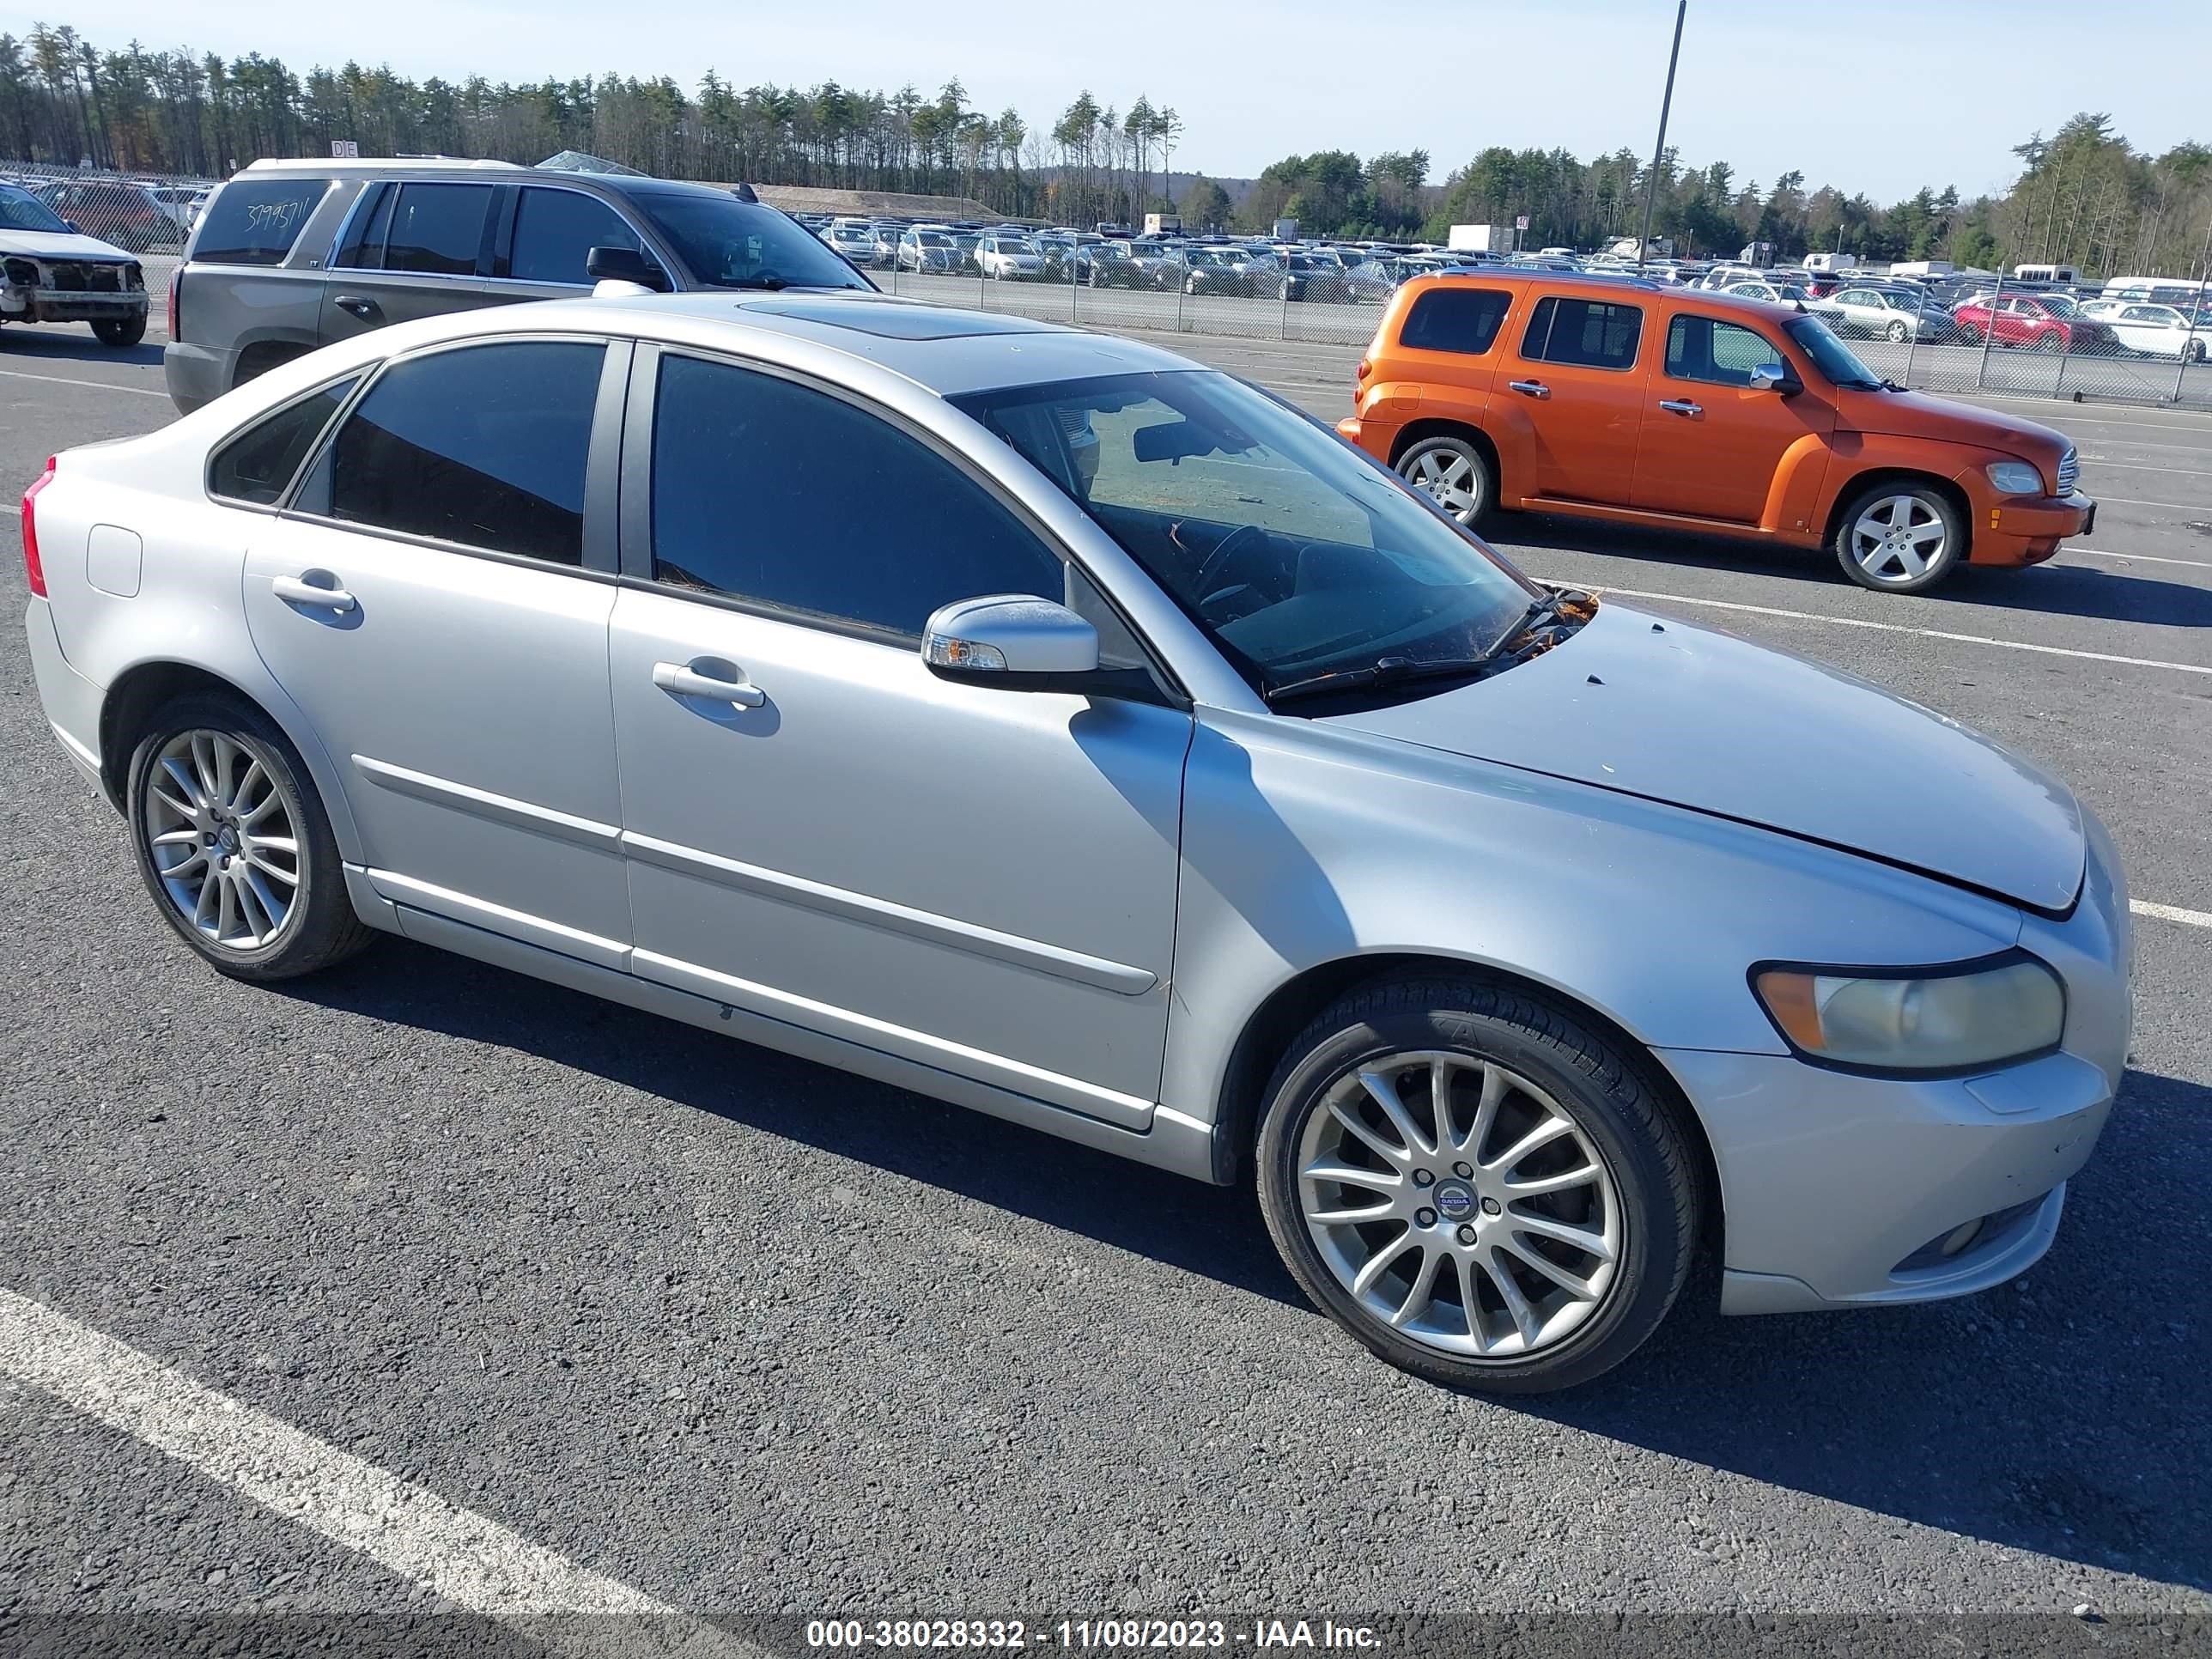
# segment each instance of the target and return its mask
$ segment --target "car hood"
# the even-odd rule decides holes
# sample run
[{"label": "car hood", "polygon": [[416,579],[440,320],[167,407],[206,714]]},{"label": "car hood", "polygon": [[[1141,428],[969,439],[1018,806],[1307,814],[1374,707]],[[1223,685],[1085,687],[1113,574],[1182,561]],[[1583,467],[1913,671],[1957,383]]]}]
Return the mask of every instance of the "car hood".
[{"label": "car hood", "polygon": [[1326,723],[1725,817],[1903,866],[2046,912],[2063,911],[2075,899],[2085,870],[2086,839],[2079,805],[2065,786],[1972,731],[1851,675],[1707,629],[1650,615],[1611,601],[1564,645],[1491,678],[1398,704],[1330,717]]},{"label": "car hood", "polygon": [[6,229],[0,231],[0,254],[63,258],[126,261],[134,257],[109,243],[85,234]]},{"label": "car hood", "polygon": [[1838,388],[1838,410],[1844,424],[1863,434],[1928,439],[1947,443],[1972,445],[2030,458],[2047,455],[2052,466],[2070,444],[2062,433],[2039,423],[1926,393]]}]

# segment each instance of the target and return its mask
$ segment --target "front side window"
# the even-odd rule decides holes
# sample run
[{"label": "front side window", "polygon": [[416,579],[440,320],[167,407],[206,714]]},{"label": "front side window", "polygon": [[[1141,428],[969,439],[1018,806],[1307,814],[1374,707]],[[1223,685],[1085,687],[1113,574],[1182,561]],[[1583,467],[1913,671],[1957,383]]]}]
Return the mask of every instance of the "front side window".
[{"label": "front side window", "polygon": [[919,640],[930,614],[948,602],[1003,592],[1060,599],[1066,590],[1063,562],[998,501],[954,465],[890,423],[830,395],[745,368],[673,355],[664,357],[654,415],[652,492],[653,576],[655,580],[857,627],[903,641]]},{"label": "front side window", "polygon": [[301,507],[347,522],[571,566],[580,564],[586,464],[605,347],[596,342],[517,341],[466,347],[395,363],[380,376],[348,417],[302,490]]},{"label": "front side window", "polygon": [[731,193],[700,187],[663,185],[657,189],[629,189],[625,198],[659,231],[697,283],[708,287],[757,288],[806,287],[871,289],[873,286],[795,222],[765,204],[742,203]]},{"label": "front side window", "polygon": [[1413,669],[1487,654],[1523,616],[1536,592],[1404,483],[1323,428],[1257,390],[1218,372],[1191,370],[1121,375],[965,394],[951,400],[1014,447],[1110,535],[1185,611],[1255,687],[1265,692],[1398,657]]},{"label": "front side window", "polygon": [[476,270],[487,216],[494,192],[488,185],[409,184],[401,186],[385,234],[382,270],[445,275],[472,275]]},{"label": "front side window", "polygon": [[217,497],[259,505],[272,505],[280,500],[310,449],[356,384],[350,378],[286,405],[228,441],[216,454],[210,466],[209,489]]},{"label": "front side window", "polygon": [[1502,291],[1457,287],[1433,289],[1418,296],[1401,331],[1401,344],[1409,349],[1481,356],[1491,349],[1510,307],[1510,295]]},{"label": "front side window", "polygon": [[1782,363],[1781,353],[1762,336],[1745,327],[1694,314],[1679,314],[1670,321],[1664,369],[1668,377],[1733,386],[1748,387],[1753,368]]},{"label": "front side window", "polygon": [[520,192],[507,274],[516,280],[586,286],[594,280],[586,270],[590,251],[596,246],[620,246],[642,250],[640,239],[611,206],[596,198],[578,191],[527,186]]},{"label": "front side window", "polygon": [[1560,296],[1547,296],[1538,301],[1523,338],[1522,356],[1528,360],[1616,370],[1631,369],[1636,360],[1643,314],[1640,307],[1620,303]]}]

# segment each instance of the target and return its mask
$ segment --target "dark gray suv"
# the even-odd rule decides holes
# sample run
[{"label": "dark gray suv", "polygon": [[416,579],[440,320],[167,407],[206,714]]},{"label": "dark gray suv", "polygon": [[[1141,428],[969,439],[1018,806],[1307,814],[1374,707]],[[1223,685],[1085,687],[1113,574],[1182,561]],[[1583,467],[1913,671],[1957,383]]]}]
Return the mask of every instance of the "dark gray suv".
[{"label": "dark gray suv", "polygon": [[168,392],[185,413],[281,362],[386,324],[483,306],[578,295],[602,278],[628,279],[653,289],[873,289],[868,279],[786,215],[752,198],[751,191],[633,175],[552,171],[505,163],[379,160],[255,161],[220,188],[200,216],[169,290],[170,342],[163,354]]}]

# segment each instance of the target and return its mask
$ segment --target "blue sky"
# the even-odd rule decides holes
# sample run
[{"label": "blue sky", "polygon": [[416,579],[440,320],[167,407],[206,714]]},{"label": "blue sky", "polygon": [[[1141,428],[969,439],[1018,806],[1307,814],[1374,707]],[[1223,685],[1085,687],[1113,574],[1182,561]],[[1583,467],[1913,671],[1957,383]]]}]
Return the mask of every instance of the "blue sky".
[{"label": "blue sky", "polygon": [[[1018,6],[1004,0],[837,0],[805,5],[672,0],[617,7],[601,0],[376,0],[346,7],[237,0],[191,9],[147,0],[56,0],[46,20],[71,22],[100,46],[186,44],[231,56],[258,49],[292,64],[387,62],[402,74],[520,81],[607,72],[673,75],[689,87],[710,66],[729,81],[933,89],[957,74],[979,106],[1012,106],[1046,125],[1082,88],[1121,108],[1141,92],[1180,111],[1187,130],[1174,165],[1240,177],[1296,149],[1428,149],[1438,179],[1486,144],[1562,146],[1583,157],[1624,145],[1650,150],[1674,9],[1671,0],[1503,4],[1454,0],[1285,0],[1234,5],[1211,0],[1066,0]],[[1726,160],[1764,185],[1786,168],[1889,201],[1927,183],[1973,195],[2009,181],[2012,145],[2084,108],[2106,111],[2136,148],[2159,151],[2192,136],[2212,143],[2212,15],[2192,3],[2130,10],[2039,0],[1692,0],[1670,135],[1688,162]],[[0,27],[21,35],[35,14],[0,11]]]}]

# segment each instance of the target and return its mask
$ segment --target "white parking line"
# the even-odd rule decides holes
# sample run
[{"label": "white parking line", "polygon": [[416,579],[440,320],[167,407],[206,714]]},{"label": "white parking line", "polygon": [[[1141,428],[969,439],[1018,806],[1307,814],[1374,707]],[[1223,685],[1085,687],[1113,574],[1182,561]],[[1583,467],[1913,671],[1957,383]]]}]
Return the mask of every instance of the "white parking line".
[{"label": "white parking line", "polygon": [[2183,559],[2166,556],[2142,555],[2071,546],[2063,546],[2061,550],[2065,553],[2079,554],[2126,562],[2151,562],[2201,568],[2212,568],[2212,561]]},{"label": "white parking line", "polygon": [[1891,632],[2045,654],[2212,676],[2212,665],[2194,665],[2081,650],[1856,618],[1844,617],[1685,595],[1627,589],[1604,583],[1577,582],[1559,576],[1539,576],[1537,580],[1557,586],[1573,586],[1626,597],[1671,602],[1857,629]]},{"label": "white parking line", "polygon": [[2143,464],[2120,463],[2094,456],[2081,456],[2081,461],[2084,465],[2113,469],[2151,471],[2191,477],[2212,477],[2212,472],[2203,469],[2191,469]]},{"label": "white parking line", "polygon": [[[700,1620],[530,1542],[506,1528],[181,1375],[129,1346],[11,1291],[0,1289],[0,1370],[171,1457],[465,1608],[518,1629],[537,1643],[585,1658],[610,1649],[606,1615],[621,1615],[640,1652],[673,1656],[755,1656],[757,1650]],[[595,1624],[553,1615],[600,1614]]]},{"label": "white parking line", "polygon": [[2212,502],[2179,503],[2168,501],[2149,501],[2100,495],[2096,499],[2101,503],[2139,505],[2206,514],[2212,517]]},{"label": "white parking line", "polygon": [[167,399],[168,393],[164,390],[137,387],[94,380],[10,370],[0,370],[0,377],[25,379]]},{"label": "white parking line", "polygon": [[2212,928],[2212,913],[2203,912],[2140,901],[2131,901],[2130,907],[2132,914],[2199,927]]}]

